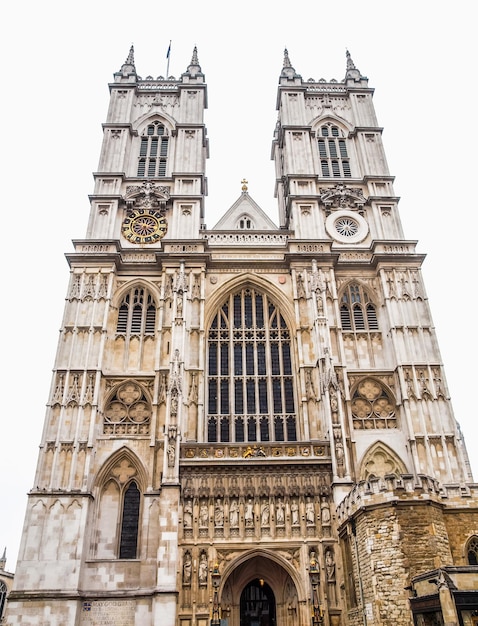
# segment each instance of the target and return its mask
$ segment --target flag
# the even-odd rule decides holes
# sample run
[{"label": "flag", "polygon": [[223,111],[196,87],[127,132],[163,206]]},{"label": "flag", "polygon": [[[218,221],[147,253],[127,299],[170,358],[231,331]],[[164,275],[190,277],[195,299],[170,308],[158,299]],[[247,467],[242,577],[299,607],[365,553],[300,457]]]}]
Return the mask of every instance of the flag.
[{"label": "flag", "polygon": [[166,58],[168,59],[170,58],[171,46],[171,40],[167,51]]}]

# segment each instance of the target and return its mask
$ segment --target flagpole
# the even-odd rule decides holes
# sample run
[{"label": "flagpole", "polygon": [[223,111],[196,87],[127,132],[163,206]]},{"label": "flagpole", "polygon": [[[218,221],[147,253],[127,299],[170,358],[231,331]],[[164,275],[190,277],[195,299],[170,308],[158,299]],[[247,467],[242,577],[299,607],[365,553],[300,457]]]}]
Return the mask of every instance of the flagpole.
[{"label": "flagpole", "polygon": [[166,79],[167,79],[169,75],[169,67],[171,48],[171,39],[169,45],[167,52],[167,62]]}]

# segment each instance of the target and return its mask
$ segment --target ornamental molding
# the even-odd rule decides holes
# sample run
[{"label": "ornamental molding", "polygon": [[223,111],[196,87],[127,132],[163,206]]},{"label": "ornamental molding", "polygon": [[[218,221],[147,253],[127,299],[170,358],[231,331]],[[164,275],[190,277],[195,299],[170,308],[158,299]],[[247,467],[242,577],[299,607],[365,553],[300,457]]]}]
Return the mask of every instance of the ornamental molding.
[{"label": "ornamental molding", "polygon": [[153,182],[144,180],[141,185],[130,185],[126,187],[126,192],[123,199],[126,204],[128,209],[139,208],[146,209],[165,210],[167,204],[170,199],[170,191],[168,187],[164,186],[158,186]]},{"label": "ornamental molding", "polygon": [[349,187],[343,183],[339,183],[332,188],[320,188],[320,200],[327,210],[331,210],[348,209],[356,211],[360,211],[363,208],[367,201],[361,189]]}]

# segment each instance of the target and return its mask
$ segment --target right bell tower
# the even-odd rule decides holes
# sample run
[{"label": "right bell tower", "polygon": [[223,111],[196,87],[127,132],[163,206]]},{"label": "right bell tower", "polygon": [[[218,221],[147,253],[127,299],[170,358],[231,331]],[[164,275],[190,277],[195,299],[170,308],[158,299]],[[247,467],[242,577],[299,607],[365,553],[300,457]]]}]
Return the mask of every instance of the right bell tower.
[{"label": "right bell tower", "polygon": [[[345,80],[341,82],[320,80],[304,82],[292,66],[286,49],[278,91],[277,107],[279,112],[273,145],[280,226],[292,231],[306,252],[306,240],[313,246],[322,241],[324,250],[331,241],[330,255],[321,261],[324,299],[316,302],[321,308],[314,324],[316,360],[330,409],[329,436],[335,443],[335,482],[338,499],[343,493],[342,485],[389,473],[427,474],[444,483],[470,482],[472,478],[468,459],[447,391],[440,354],[420,269],[425,256],[416,252],[416,241],[405,239],[393,185],[373,104],[373,90],[355,65],[348,51]],[[312,276],[301,276],[311,284]]]}]

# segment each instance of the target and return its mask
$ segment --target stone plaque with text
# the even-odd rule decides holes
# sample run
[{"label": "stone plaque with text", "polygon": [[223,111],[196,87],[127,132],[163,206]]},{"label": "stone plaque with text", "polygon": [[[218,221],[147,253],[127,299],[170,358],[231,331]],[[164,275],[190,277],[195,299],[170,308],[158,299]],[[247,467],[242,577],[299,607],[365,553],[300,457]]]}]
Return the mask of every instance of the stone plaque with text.
[{"label": "stone plaque with text", "polygon": [[80,626],[134,626],[135,601],[113,600],[92,600],[82,602]]}]

